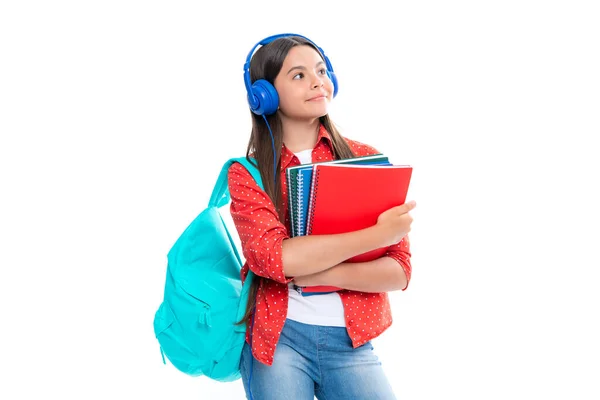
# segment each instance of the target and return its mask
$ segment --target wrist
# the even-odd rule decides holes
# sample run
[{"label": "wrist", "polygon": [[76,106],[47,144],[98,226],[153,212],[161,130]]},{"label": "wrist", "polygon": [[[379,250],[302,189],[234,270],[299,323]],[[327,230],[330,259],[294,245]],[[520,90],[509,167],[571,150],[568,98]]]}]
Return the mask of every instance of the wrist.
[{"label": "wrist", "polygon": [[392,231],[384,224],[378,224],[366,229],[370,229],[369,236],[374,240],[373,247],[374,249],[379,248],[390,246],[395,243],[393,240],[394,235]]}]

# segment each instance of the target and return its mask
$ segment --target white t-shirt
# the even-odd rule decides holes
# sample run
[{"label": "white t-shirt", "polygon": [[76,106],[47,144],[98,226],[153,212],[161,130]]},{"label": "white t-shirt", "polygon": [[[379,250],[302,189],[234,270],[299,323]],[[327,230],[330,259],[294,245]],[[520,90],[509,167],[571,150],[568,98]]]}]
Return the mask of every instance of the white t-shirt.
[{"label": "white t-shirt", "polygon": [[[332,293],[308,296],[303,296],[296,291],[292,282],[288,284],[289,296],[287,318],[299,322],[313,325],[330,326],[345,327],[344,310],[342,302],[338,293]],[[312,149],[308,149],[295,154],[298,158],[301,164],[312,163]]]}]

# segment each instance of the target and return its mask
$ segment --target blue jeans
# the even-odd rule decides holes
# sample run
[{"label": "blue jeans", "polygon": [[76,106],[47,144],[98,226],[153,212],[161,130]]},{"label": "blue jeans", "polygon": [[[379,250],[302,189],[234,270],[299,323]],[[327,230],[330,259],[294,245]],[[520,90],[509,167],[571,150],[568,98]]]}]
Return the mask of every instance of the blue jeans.
[{"label": "blue jeans", "polygon": [[320,400],[395,400],[396,398],[370,342],[354,349],[345,328],[309,325],[287,319],[277,345],[272,366],[268,366],[253,358],[249,345],[246,343],[242,352],[240,368],[247,399],[251,398],[249,392],[249,379],[253,400],[313,400],[315,397]]}]

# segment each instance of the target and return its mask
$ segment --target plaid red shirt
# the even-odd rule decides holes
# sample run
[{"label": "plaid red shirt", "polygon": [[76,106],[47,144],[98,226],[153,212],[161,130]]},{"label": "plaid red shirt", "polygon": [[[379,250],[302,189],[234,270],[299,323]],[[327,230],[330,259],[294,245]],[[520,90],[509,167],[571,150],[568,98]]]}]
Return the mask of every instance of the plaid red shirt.
[{"label": "plaid red shirt", "polygon": [[[287,210],[287,193],[285,170],[291,166],[299,165],[301,161],[284,145],[282,151],[281,174],[283,200],[286,218],[281,222],[270,198],[256,183],[247,170],[239,164],[233,164],[229,170],[228,179],[231,202],[230,211],[241,241],[243,254],[246,260],[241,272],[244,281],[249,268],[257,275],[267,278],[261,282],[257,295],[252,344],[252,350],[256,359],[268,365],[272,365],[276,346],[287,317],[288,297],[288,283],[293,280],[285,276],[282,260],[282,241],[289,238],[290,222]],[[341,289],[339,293],[343,304],[347,331],[355,348],[380,335],[392,324],[391,310],[387,293],[367,293]],[[401,242],[389,248],[386,256],[393,258],[401,265],[409,282],[411,276],[410,247],[407,236]],[[312,162],[317,162],[333,160],[331,140],[325,128],[321,126],[316,144],[312,152]],[[380,153],[372,147],[352,140],[346,139],[355,155],[363,156]],[[246,341],[250,344],[250,329],[247,329]]]}]

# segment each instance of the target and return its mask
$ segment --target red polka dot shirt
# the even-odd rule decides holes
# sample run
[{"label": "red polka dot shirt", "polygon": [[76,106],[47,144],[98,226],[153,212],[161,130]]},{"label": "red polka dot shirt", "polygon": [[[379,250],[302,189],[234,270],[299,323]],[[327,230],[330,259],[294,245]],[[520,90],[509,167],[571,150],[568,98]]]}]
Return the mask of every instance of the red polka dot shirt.
[{"label": "red polka dot shirt", "polygon": [[[247,170],[239,164],[235,163],[229,168],[228,181],[231,198],[231,215],[239,235],[243,254],[246,260],[241,272],[242,280],[246,277],[249,268],[257,275],[264,277],[257,293],[252,343],[252,351],[256,359],[267,365],[272,365],[276,346],[287,317],[288,297],[288,284],[293,279],[285,276],[282,260],[282,241],[289,238],[290,226],[289,213],[285,212],[286,220],[281,222],[270,198],[256,183]],[[382,334],[392,323],[391,310],[387,293],[367,293],[341,289],[339,293],[343,304],[347,331],[355,348]],[[401,242],[389,248],[385,256],[395,259],[403,269],[409,282],[411,276],[410,247],[407,235]],[[312,152],[312,161],[317,162],[333,160],[331,139],[325,128],[321,125],[316,145]],[[285,171],[288,167],[301,164],[298,158],[284,145],[282,151],[281,174],[284,209],[287,209],[287,192]],[[372,147],[346,138],[347,142],[356,156],[363,156],[380,153]],[[251,344],[249,328],[246,335],[246,341]]]}]

